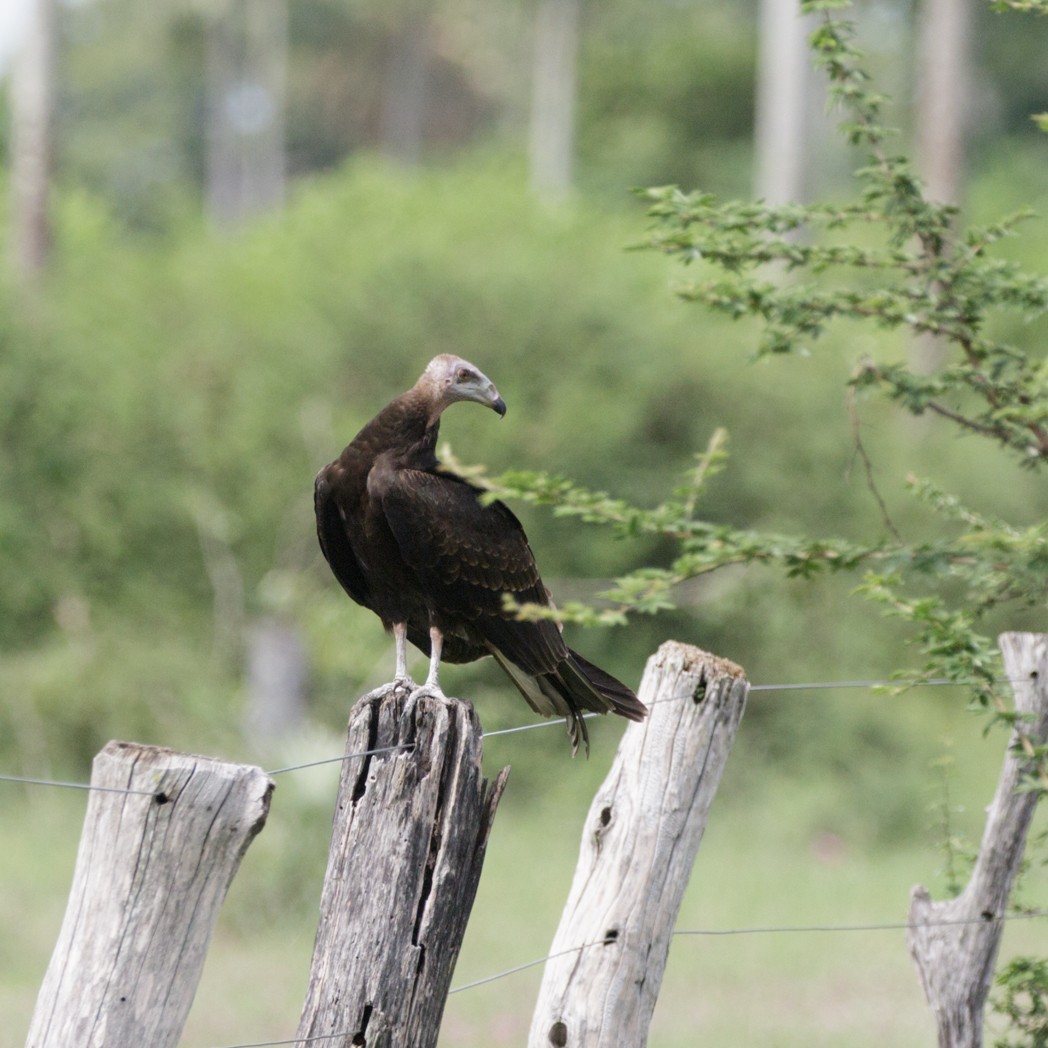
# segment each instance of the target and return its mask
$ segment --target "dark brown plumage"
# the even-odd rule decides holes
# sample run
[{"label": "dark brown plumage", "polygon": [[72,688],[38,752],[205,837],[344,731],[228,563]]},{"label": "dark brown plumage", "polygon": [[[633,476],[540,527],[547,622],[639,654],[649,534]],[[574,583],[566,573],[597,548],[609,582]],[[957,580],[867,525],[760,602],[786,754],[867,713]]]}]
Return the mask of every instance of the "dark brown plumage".
[{"label": "dark brown plumage", "polygon": [[357,434],[338,459],[319,471],[315,483],[315,509],[320,546],[338,581],[353,599],[377,614],[396,639],[396,680],[407,680],[405,641],[409,640],[431,657],[426,689],[439,693],[439,662],[463,663],[491,654],[537,713],[566,716],[574,752],[589,741],[583,711],[613,712],[638,721],[647,711],[630,689],[567,647],[554,621],[521,622],[504,610],[503,595],[508,593],[520,603],[550,604],[520,521],[502,502],[481,503],[478,488],[439,465],[435,450],[441,412],[453,402],[468,400],[484,404],[503,416],[507,407],[491,381],[469,362],[446,353],[433,359],[413,388],[393,400]]}]

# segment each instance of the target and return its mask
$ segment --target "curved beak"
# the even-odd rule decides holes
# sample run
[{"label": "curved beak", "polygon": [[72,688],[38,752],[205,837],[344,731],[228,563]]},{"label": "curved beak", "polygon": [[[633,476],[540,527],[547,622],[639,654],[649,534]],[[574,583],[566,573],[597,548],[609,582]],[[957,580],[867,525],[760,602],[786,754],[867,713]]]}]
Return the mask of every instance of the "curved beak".
[{"label": "curved beak", "polygon": [[496,396],[496,398],[490,405],[493,410],[498,414],[500,418],[505,416],[507,409],[506,403],[501,396]]}]

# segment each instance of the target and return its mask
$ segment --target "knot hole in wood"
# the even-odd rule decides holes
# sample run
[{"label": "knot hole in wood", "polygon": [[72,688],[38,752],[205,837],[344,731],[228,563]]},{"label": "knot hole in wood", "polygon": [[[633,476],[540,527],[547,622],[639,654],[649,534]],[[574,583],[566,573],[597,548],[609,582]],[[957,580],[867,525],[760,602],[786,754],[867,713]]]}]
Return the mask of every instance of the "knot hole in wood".
[{"label": "knot hole in wood", "polygon": [[598,816],[597,826],[595,828],[593,837],[595,846],[599,854],[603,846],[605,836],[612,821],[613,816],[611,804],[602,808]]}]

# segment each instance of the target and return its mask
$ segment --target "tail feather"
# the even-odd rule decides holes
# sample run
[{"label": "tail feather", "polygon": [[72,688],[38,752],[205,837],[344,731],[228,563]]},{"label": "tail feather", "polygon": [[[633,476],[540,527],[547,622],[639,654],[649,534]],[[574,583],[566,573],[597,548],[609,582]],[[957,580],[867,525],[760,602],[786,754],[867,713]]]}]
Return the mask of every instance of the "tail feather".
[{"label": "tail feather", "polygon": [[641,721],[648,711],[632,691],[618,680],[569,649],[567,658],[560,662],[553,671],[536,675],[528,674],[495,648],[491,648],[492,654],[531,707],[544,716],[565,716],[572,745],[572,756],[576,755],[581,744],[589,754],[589,739],[584,710],[604,714],[610,711],[634,721]]},{"label": "tail feather", "polygon": [[617,714],[634,721],[642,721],[649,712],[633,691],[610,674],[590,662],[573,650],[569,649],[570,658],[588,681],[589,685],[599,693],[605,702],[603,712],[608,709]]}]

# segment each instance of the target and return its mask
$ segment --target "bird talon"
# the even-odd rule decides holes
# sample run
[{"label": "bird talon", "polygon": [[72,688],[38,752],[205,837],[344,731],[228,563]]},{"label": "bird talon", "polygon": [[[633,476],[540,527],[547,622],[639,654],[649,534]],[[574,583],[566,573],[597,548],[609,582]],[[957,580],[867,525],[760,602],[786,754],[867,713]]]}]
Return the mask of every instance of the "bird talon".
[{"label": "bird talon", "polygon": [[427,683],[420,686],[416,686],[409,696],[409,702],[414,702],[423,697],[429,697],[447,701],[448,699],[439,684],[433,684]]}]

